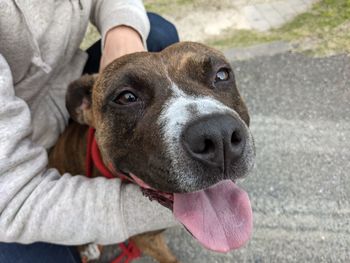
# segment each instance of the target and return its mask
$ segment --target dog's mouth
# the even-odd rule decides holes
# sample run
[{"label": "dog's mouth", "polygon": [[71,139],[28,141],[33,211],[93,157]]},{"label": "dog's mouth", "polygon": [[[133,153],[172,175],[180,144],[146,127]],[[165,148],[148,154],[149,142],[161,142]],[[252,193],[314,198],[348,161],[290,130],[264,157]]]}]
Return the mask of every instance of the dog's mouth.
[{"label": "dog's mouth", "polygon": [[220,252],[227,252],[241,247],[248,241],[251,235],[253,222],[252,217],[252,211],[248,194],[237,186],[232,180],[224,180],[203,190],[187,193],[168,193],[159,191],[151,187],[135,175],[131,173],[129,175],[133,180],[137,184],[141,187],[143,194],[152,200],[156,200],[164,206],[172,210],[176,219],[183,224],[186,228],[202,245],[208,249]]},{"label": "dog's mouth", "polygon": [[137,185],[139,185],[144,195],[150,199],[151,201],[155,200],[159,202],[162,205],[168,208],[173,211],[174,195],[173,193],[170,193],[157,190],[153,188],[146,183],[135,175],[131,173],[127,174],[130,176]]}]

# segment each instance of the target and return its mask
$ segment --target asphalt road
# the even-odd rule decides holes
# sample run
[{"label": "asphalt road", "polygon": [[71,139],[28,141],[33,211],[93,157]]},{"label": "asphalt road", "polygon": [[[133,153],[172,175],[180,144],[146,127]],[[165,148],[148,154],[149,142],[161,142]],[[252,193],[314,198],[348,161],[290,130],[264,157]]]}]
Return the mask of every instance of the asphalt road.
[{"label": "asphalt road", "polygon": [[[239,87],[249,107],[252,119],[251,128],[256,141],[257,155],[257,164],[253,173],[240,184],[247,190],[250,196],[254,213],[254,234],[249,244],[244,248],[225,255],[210,252],[204,249],[182,229],[178,228],[167,230],[166,235],[170,247],[183,263],[228,262],[350,262],[350,57],[343,55],[326,58],[309,58],[302,54],[285,54],[257,58],[241,62],[233,62]],[[146,257],[137,262],[154,262]]]}]

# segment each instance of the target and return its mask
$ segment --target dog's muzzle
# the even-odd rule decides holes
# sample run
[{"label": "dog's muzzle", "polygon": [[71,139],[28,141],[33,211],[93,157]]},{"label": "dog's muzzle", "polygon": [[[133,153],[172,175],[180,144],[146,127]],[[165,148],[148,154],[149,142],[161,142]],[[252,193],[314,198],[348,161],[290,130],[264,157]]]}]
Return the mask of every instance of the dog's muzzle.
[{"label": "dog's muzzle", "polygon": [[209,168],[220,168],[221,172],[226,172],[230,166],[242,158],[247,139],[247,135],[242,124],[232,116],[228,114],[222,114],[220,115],[211,115],[203,117],[192,122],[185,128],[182,134],[181,139],[183,146],[191,158],[198,161]]}]

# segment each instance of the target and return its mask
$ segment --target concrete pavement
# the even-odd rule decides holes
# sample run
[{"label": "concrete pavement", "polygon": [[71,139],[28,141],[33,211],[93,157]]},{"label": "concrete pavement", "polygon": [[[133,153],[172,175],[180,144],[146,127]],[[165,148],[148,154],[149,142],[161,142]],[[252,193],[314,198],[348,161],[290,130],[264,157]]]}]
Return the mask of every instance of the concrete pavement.
[{"label": "concrete pavement", "polygon": [[[256,140],[257,156],[257,165],[255,171],[245,181],[240,183],[248,192],[251,198],[254,214],[255,227],[253,237],[249,244],[244,248],[225,255],[210,252],[202,248],[183,229],[169,229],[166,234],[169,245],[182,263],[225,262],[350,262],[350,58],[344,55],[326,58],[310,58],[303,55],[287,53],[268,57],[261,57],[246,61],[233,62],[239,87],[249,107],[252,119],[251,127]],[[136,262],[154,262],[146,257]]]},{"label": "concrete pavement", "polygon": [[296,16],[307,11],[314,3],[318,2],[318,0],[270,0],[266,1],[244,1],[245,6],[242,6],[242,14],[245,19],[246,29],[254,29],[260,31],[266,31],[272,28],[277,28],[281,26],[285,23],[290,21]]},{"label": "concrete pavement", "polygon": [[313,4],[319,2],[319,0],[245,0],[223,1],[215,1],[201,0],[188,6],[184,9],[175,10],[164,15],[168,19],[174,23],[177,27],[181,41],[198,41],[202,42],[209,38],[220,36],[228,30],[246,30],[267,31],[271,29],[280,27],[284,24],[292,20],[298,15],[303,13],[311,9]]}]

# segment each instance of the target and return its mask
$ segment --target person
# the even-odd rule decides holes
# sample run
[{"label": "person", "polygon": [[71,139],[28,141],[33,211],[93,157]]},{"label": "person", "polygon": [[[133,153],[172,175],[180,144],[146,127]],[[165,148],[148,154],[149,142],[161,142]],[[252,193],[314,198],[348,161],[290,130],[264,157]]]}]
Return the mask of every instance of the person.
[{"label": "person", "polygon": [[[151,13],[147,15],[141,0],[99,0],[25,1],[0,1],[0,243],[0,262],[79,262],[79,257],[70,246],[95,242],[101,244],[119,243],[136,234],[148,231],[170,227],[176,224],[171,212],[156,202],[150,202],[134,184],[121,184],[120,179],[88,178],[83,176],[66,174],[62,175],[55,169],[47,169],[48,159],[47,150],[54,145],[59,135],[66,127],[69,117],[65,105],[65,94],[68,84],[85,73],[98,72],[115,59],[126,54],[145,50],[158,51],[179,40],[175,27],[158,15]],[[101,31],[101,40],[85,52],[80,50],[79,46],[83,39],[89,20]]]}]

